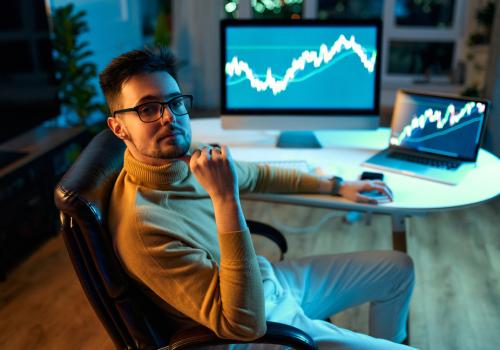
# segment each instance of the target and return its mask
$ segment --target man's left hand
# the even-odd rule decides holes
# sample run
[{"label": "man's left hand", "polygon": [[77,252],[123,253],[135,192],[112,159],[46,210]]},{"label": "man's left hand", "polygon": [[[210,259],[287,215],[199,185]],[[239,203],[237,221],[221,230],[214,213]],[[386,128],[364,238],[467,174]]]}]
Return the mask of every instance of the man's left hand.
[{"label": "man's left hand", "polygon": [[345,181],[342,185],[339,190],[339,194],[343,197],[349,200],[362,203],[376,204],[380,201],[362,193],[364,192],[375,191],[379,192],[382,197],[383,198],[389,201],[393,201],[393,196],[392,192],[389,188],[383,181],[375,180],[361,180],[359,181]]}]

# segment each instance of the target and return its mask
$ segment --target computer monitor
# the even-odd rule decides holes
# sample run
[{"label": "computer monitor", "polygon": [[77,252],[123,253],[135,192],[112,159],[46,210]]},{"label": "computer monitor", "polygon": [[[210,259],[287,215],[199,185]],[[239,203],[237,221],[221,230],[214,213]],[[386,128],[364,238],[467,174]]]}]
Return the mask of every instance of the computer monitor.
[{"label": "computer monitor", "polygon": [[[223,20],[221,24],[221,126],[226,129],[263,129],[311,131],[325,129],[366,129],[378,127],[379,121],[380,56],[381,48],[381,22],[377,20],[350,21],[330,20]],[[321,146],[315,139],[308,140],[305,134],[283,134],[278,146],[288,147]]]}]

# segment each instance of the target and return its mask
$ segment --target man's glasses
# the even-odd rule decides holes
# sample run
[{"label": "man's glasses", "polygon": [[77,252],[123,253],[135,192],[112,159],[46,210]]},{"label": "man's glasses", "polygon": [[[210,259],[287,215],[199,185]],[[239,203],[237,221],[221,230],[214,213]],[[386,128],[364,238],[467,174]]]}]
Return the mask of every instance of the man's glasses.
[{"label": "man's glasses", "polygon": [[113,116],[119,113],[135,111],[142,122],[147,123],[155,122],[163,117],[165,107],[168,107],[171,113],[176,116],[182,116],[187,114],[191,111],[193,96],[191,95],[180,95],[164,102],[147,102],[136,106],[132,108],[123,109],[114,111]]}]

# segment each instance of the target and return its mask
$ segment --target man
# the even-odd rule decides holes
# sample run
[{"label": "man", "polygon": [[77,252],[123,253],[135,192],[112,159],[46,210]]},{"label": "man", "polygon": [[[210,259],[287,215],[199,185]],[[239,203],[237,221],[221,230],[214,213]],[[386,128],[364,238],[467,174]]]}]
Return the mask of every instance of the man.
[{"label": "man", "polygon": [[[367,252],[315,257],[272,264],[264,258],[256,256],[240,204],[239,193],[253,191],[331,193],[359,202],[372,202],[362,191],[375,190],[391,198],[391,192],[383,182],[328,180],[290,170],[286,170],[233,161],[228,147],[214,148],[192,146],[189,114],[192,96],[182,94],[174,77],[174,61],[170,52],[161,49],[131,51],[115,58],[100,75],[100,83],[112,114],[107,121],[113,132],[125,142],[124,166],[116,181],[110,202],[109,223],[117,253],[129,274],[144,285],[180,328],[201,324],[211,329],[220,337],[241,340],[254,340],[266,332],[266,320],[290,324],[308,332],[323,349],[404,349],[408,347],[390,341],[401,342],[406,338],[405,327],[414,279],[413,264],[408,256],[398,252]],[[322,320],[348,307],[370,301],[370,336],[347,331]]]}]

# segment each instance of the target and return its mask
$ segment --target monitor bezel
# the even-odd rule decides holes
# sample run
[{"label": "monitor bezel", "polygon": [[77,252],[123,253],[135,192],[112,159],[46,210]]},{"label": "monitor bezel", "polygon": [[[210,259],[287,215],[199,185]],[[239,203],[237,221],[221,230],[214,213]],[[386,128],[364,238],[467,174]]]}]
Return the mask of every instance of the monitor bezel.
[{"label": "monitor bezel", "polygon": [[[477,97],[462,96],[444,93],[419,91],[408,89],[397,89],[395,102],[396,104],[400,95],[410,95],[436,98],[446,100],[471,101],[484,103],[486,107],[485,108],[483,123],[481,126],[481,132],[478,143],[476,145],[474,152],[474,156],[469,158],[460,156],[456,157],[430,152],[424,151],[409,147],[394,145],[390,145],[390,148],[408,152],[425,154],[443,159],[466,162],[476,162],[483,139],[485,134],[486,126],[491,106],[491,103],[488,99]],[[391,138],[398,117],[393,114],[391,124]],[[396,107],[392,110],[395,111]]]},{"label": "monitor bezel", "polygon": [[[220,77],[221,115],[227,115],[245,116],[252,115],[269,115],[281,117],[313,115],[321,117],[342,116],[359,116],[364,118],[368,115],[372,115],[378,117],[380,112],[380,92],[382,45],[381,41],[382,37],[382,23],[380,19],[348,20],[318,20],[312,19],[290,20],[279,19],[271,20],[262,20],[246,19],[242,20],[227,19],[220,21]],[[374,27],[376,30],[376,37],[377,59],[375,64],[374,95],[374,104],[373,108],[365,108],[361,109],[350,108],[342,109],[338,108],[318,109],[303,109],[299,110],[295,108],[227,108],[227,91],[225,82],[226,78],[225,71],[225,65],[227,61],[225,45],[226,41],[226,31],[228,27],[267,27],[277,26],[282,27],[298,26],[313,27],[340,27],[345,26]]]}]

